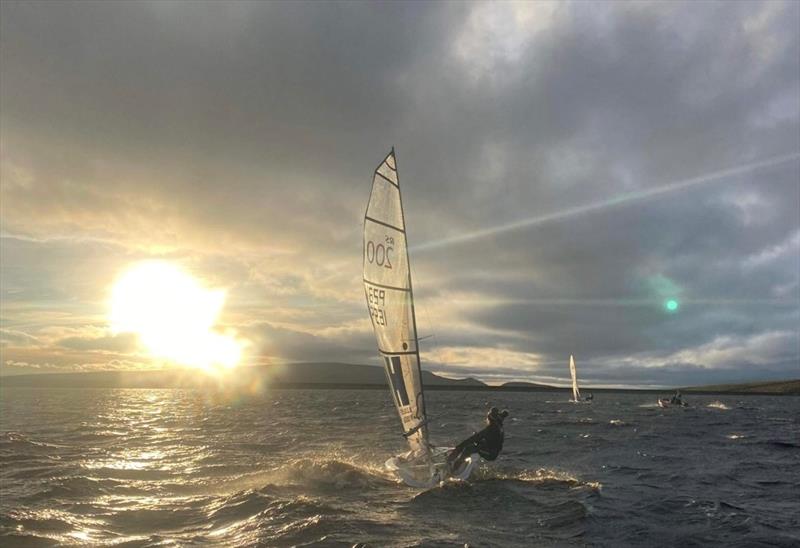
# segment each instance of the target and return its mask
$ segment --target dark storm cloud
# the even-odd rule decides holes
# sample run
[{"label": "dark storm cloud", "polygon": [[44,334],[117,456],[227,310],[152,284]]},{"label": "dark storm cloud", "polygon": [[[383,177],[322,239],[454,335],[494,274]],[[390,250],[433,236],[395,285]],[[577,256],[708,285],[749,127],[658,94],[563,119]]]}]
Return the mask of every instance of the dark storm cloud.
[{"label": "dark storm cloud", "polygon": [[[364,294],[360,286],[360,224],[372,170],[391,145],[396,145],[409,229],[420,323],[445,348],[501,349],[519,365],[433,363],[438,371],[476,375],[565,377],[568,353],[584,356],[596,383],[686,384],[744,378],[754,368],[769,376],[797,374],[800,285],[800,169],[794,160],[638,200],[641,191],[800,151],[800,7],[796,2],[590,3],[67,3],[3,3],[2,48],[3,227],[6,232],[43,239],[73,237],[89,248],[122,244],[140,254],[155,242],[198,264],[216,264],[217,276],[243,290],[236,302],[269,301],[289,327],[245,328],[277,357],[364,362],[374,346],[366,317],[355,324]],[[602,202],[610,205],[538,225],[426,250],[427,242]],[[715,361],[730,339],[740,340],[743,360]],[[660,304],[669,297],[683,303],[677,313],[668,315]],[[26,252],[20,268],[44,263]],[[777,332],[779,352],[762,341]],[[51,291],[59,285],[50,277],[40,283]]]}]

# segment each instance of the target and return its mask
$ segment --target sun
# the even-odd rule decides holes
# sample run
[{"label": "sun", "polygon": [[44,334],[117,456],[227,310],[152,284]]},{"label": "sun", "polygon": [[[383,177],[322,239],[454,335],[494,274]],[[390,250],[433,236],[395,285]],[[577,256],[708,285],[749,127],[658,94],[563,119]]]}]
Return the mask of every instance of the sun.
[{"label": "sun", "polygon": [[140,340],[153,357],[208,370],[234,367],[241,358],[242,344],[233,337],[212,330],[225,300],[226,294],[224,290],[212,290],[205,288],[196,280],[171,263],[160,261],[147,261],[133,266],[118,279],[112,290],[109,320],[114,333],[130,332],[138,334]]}]

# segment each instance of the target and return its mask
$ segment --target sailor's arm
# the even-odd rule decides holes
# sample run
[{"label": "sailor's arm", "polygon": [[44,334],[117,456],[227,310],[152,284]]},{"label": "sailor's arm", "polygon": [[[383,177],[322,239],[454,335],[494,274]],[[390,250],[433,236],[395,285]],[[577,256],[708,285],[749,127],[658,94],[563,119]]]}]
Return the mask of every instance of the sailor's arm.
[{"label": "sailor's arm", "polygon": [[461,449],[469,445],[474,444],[481,440],[483,431],[475,432],[474,431],[473,435],[467,438],[461,442],[456,446],[457,449]]}]

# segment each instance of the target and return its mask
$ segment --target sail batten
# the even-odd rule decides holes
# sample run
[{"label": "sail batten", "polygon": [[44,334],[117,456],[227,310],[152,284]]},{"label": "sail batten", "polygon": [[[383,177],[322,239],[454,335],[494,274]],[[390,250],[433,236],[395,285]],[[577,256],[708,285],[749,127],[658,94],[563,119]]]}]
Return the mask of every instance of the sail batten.
[{"label": "sail batten", "polygon": [[418,344],[404,215],[394,152],[393,149],[375,171],[371,193],[364,220],[363,263],[363,280],[368,309],[392,396],[403,426],[403,433],[414,453],[426,453],[429,446]]}]

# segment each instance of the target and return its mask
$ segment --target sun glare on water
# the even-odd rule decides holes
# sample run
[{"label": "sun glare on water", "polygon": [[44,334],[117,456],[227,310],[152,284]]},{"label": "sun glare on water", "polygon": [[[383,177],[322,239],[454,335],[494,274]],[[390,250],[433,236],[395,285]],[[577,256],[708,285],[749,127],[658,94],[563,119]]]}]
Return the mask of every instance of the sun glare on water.
[{"label": "sun glare on water", "polygon": [[205,289],[193,278],[170,263],[153,261],[136,265],[120,277],[112,289],[110,320],[113,333],[132,332],[138,334],[140,340],[153,357],[208,370],[233,367],[240,361],[242,344],[231,336],[218,333],[213,328],[225,300],[225,291]]}]

